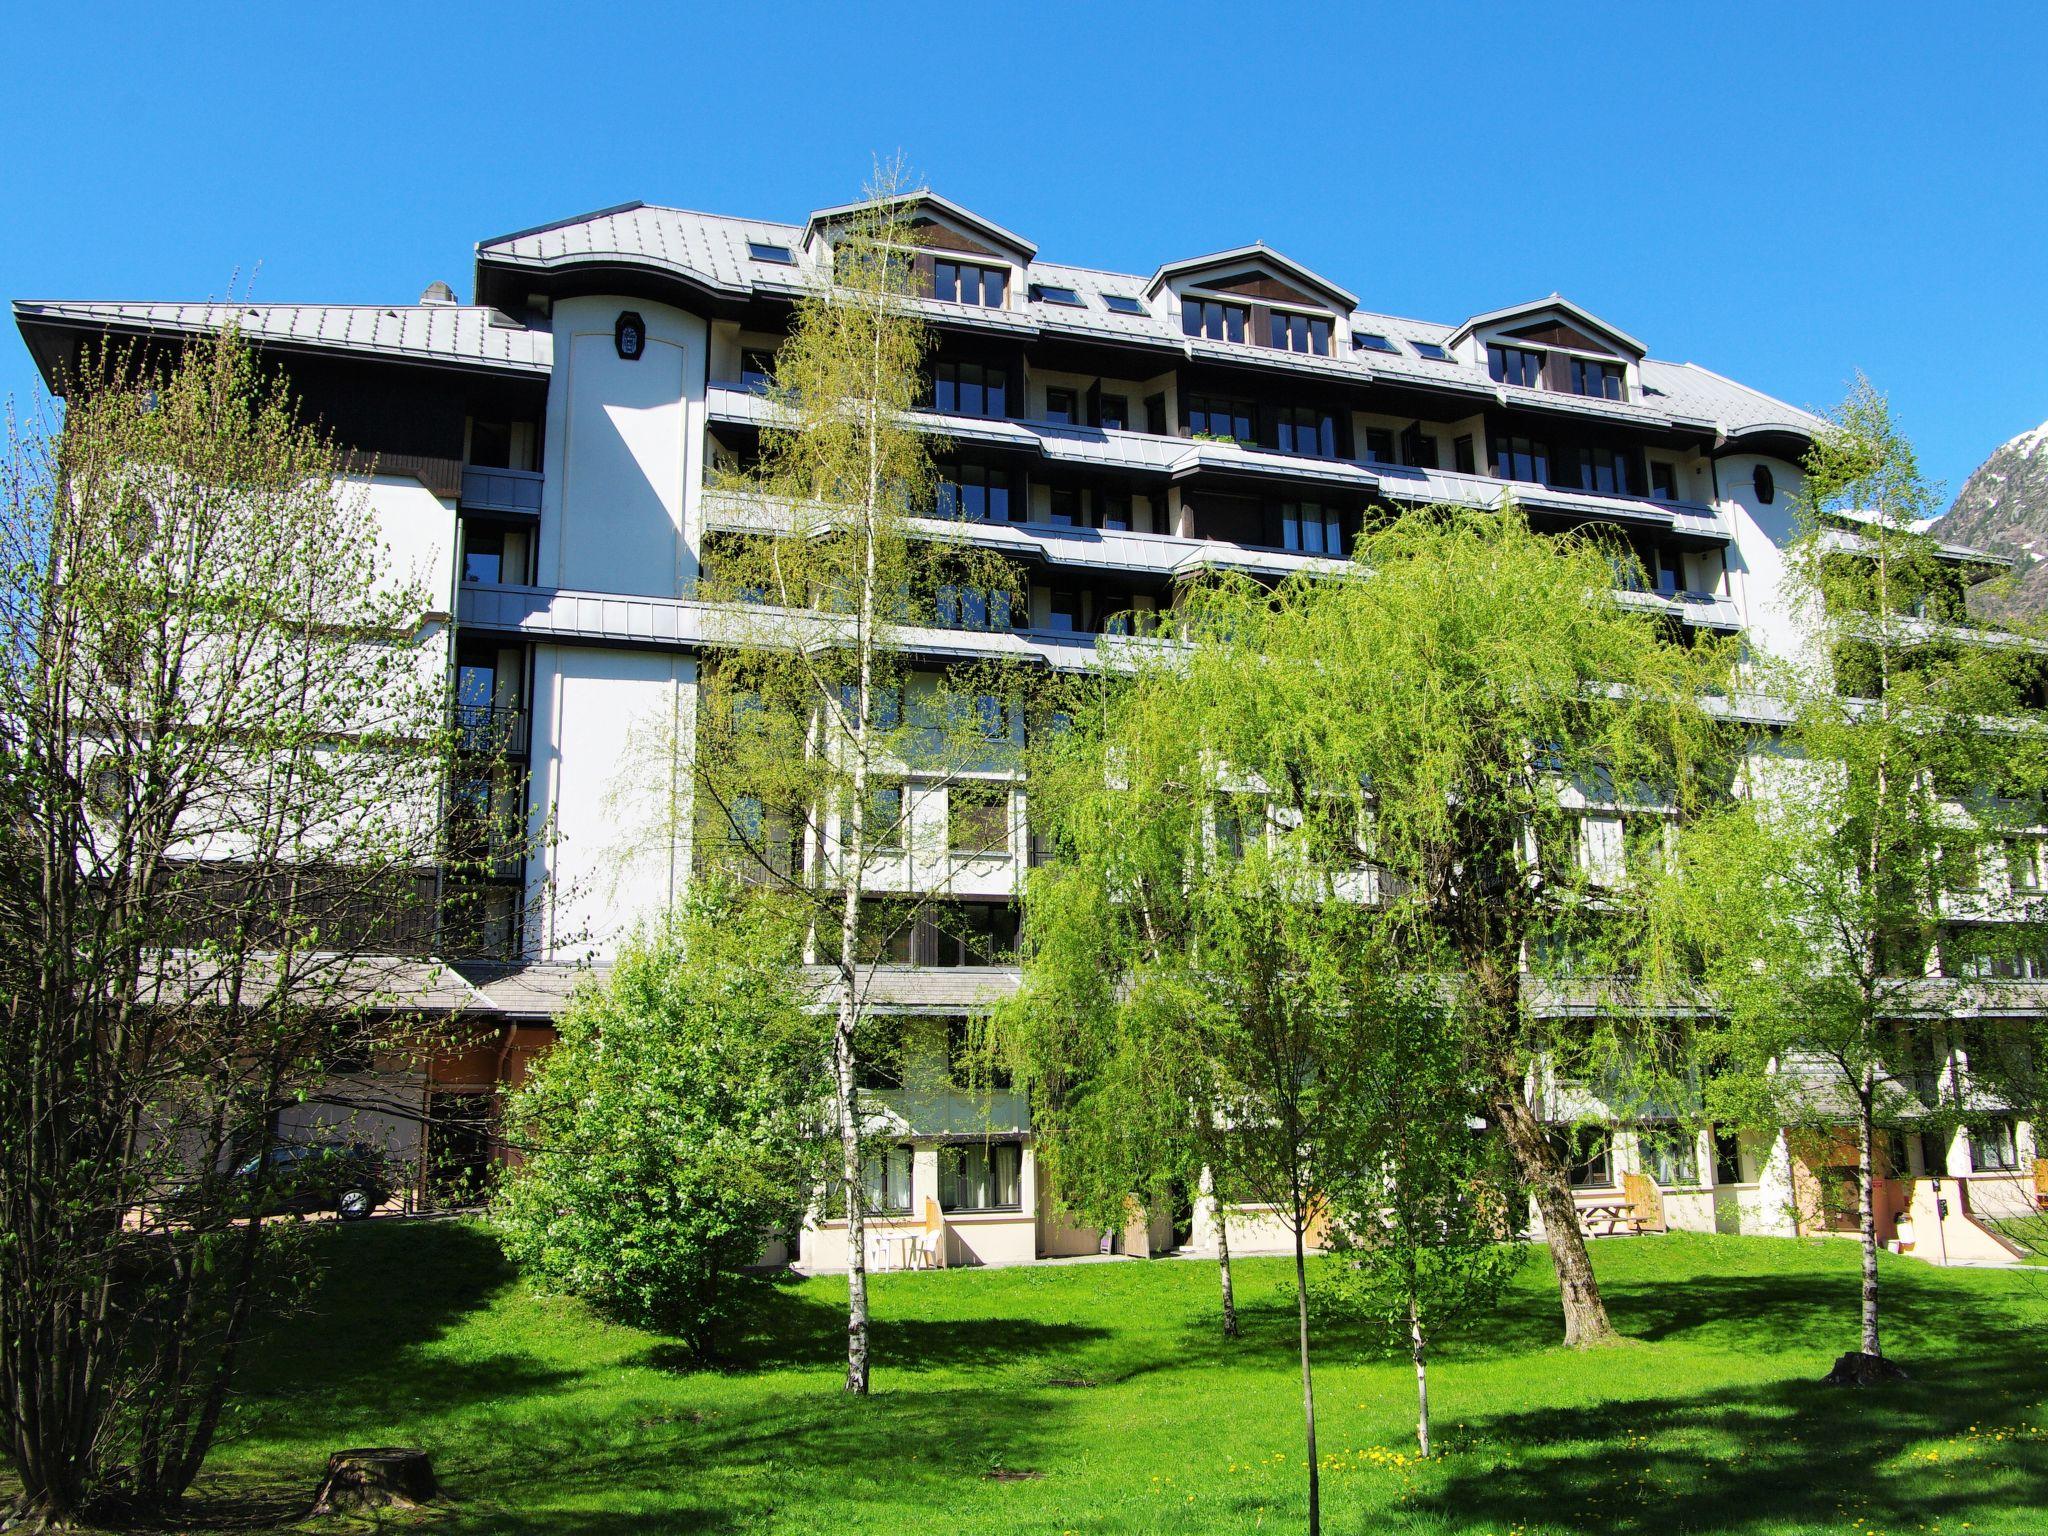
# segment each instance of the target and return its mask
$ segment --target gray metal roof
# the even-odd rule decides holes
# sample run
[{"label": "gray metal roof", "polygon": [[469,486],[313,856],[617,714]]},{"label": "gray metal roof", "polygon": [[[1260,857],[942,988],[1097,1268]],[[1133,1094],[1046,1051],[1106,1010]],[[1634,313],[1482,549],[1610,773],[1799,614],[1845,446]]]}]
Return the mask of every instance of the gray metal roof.
[{"label": "gray metal roof", "polygon": [[17,301],[13,306],[17,325],[54,324],[102,330],[189,335],[234,324],[250,339],[265,344],[366,354],[411,361],[545,375],[552,361],[552,334],[545,329],[531,329],[492,308],[449,304],[374,305],[245,304],[152,302]]},{"label": "gray metal roof", "polygon": [[[1148,293],[1148,278],[1032,259],[1025,270],[1027,284],[1072,289],[1081,300],[1079,307],[1031,299],[1025,286],[1010,309],[993,311],[933,302],[926,307],[935,318],[1019,335],[1062,334],[1116,340],[1183,356],[1212,356],[1319,376],[1363,381],[1379,378],[1455,390],[1473,397],[1475,409],[1489,399],[1599,415],[1622,421],[1713,430],[1733,437],[1776,430],[1808,435],[1823,425],[1819,417],[1691,363],[1642,361],[1643,397],[1624,403],[1508,388],[1492,381],[1483,362],[1434,361],[1414,353],[1417,341],[1447,346],[1466,324],[1448,325],[1354,309],[1340,320],[1347,329],[1387,335],[1400,349],[1394,353],[1354,352],[1343,334],[1331,358],[1276,353],[1270,348],[1188,339]],[[803,226],[633,203],[478,244],[478,262],[544,270],[627,264],[668,272],[730,296],[800,291],[807,277]],[[747,249],[753,240],[791,249],[798,265],[758,261]],[[1102,302],[1110,294],[1144,305],[1143,314],[1113,313]],[[1283,262],[1273,251],[1253,245],[1241,251]]]}]

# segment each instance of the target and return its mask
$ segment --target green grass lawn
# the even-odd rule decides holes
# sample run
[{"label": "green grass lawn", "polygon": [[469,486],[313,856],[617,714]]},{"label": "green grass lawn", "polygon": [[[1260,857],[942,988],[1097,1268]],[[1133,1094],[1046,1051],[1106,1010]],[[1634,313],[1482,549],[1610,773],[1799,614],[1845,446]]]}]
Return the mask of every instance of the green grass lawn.
[{"label": "green grass lawn", "polygon": [[[875,1395],[858,1403],[838,1391],[844,1283],[827,1278],[762,1285],[756,1326],[726,1371],[689,1370],[662,1338],[594,1321],[576,1304],[529,1295],[478,1224],[391,1222],[319,1235],[326,1271],[313,1314],[257,1349],[208,1493],[255,1509],[306,1500],[330,1448],[404,1442],[428,1448],[454,1502],[423,1520],[433,1531],[564,1536],[694,1532],[1236,1532],[1301,1528],[1302,1464],[1289,1271],[1279,1260],[1240,1261],[1246,1337],[1228,1344],[1217,1335],[1213,1264],[1170,1261],[878,1276]],[[1334,1532],[1909,1532],[2040,1532],[2048,1527],[2048,1275],[1946,1270],[1886,1256],[1888,1349],[1914,1372],[1909,1385],[1863,1394],[1818,1385],[1833,1356],[1855,1342],[1856,1249],[1844,1242],[1672,1236],[1596,1243],[1599,1274],[1627,1346],[1581,1354],[1560,1350],[1548,1262],[1535,1253],[1505,1311],[1445,1347],[1432,1378],[1442,1456],[1414,1464],[1412,1373],[1335,1326],[1323,1332],[1318,1361],[1326,1525]]]}]

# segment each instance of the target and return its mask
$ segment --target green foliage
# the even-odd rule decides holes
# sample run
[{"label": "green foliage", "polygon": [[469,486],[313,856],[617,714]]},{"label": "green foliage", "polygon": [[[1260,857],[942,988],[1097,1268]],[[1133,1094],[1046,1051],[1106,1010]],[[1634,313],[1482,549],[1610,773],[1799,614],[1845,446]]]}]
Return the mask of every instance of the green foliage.
[{"label": "green foliage", "polygon": [[233,1222],[263,1183],[202,1177],[266,1155],[334,1051],[405,1032],[388,1021],[390,956],[431,947],[436,871],[461,865],[445,844],[439,797],[453,751],[438,600],[392,560],[358,465],[314,425],[247,341],[230,328],[176,345],[90,347],[67,379],[60,427],[10,431],[0,475],[0,830],[0,1194],[0,1375],[9,1383],[3,1424],[29,1512],[58,1518],[112,1495],[145,1510],[175,1502],[205,1465],[251,1320],[279,1307],[277,1225]]},{"label": "green foliage", "polygon": [[1416,1367],[1421,1404],[1418,1435],[1423,1455],[1430,1453],[1425,1368],[1431,1345],[1442,1332],[1497,1307],[1528,1252],[1514,1237],[1524,1196],[1503,1140],[1480,1131],[1484,1110],[1462,1042],[1430,992],[1418,986],[1387,996],[1371,1018],[1375,1039],[1359,1054],[1363,1071],[1353,1087],[1362,1109],[1348,1165],[1330,1182],[1332,1264],[1320,1299],[1325,1309],[1362,1318],[1386,1347],[1406,1351]]},{"label": "green foliage", "polygon": [[607,1316],[676,1333],[698,1354],[709,1353],[735,1302],[735,1272],[757,1261],[768,1237],[790,1226],[812,1186],[819,1110],[818,1062],[826,1052],[826,1025],[814,1010],[798,965],[801,930],[786,910],[716,882],[699,885],[684,908],[623,946],[608,979],[581,992],[561,1021],[559,1040],[507,1102],[507,1134],[521,1154],[494,1202],[493,1218],[508,1251],[540,1285],[582,1297]]},{"label": "green foliage", "polygon": [[[1617,550],[1595,536],[1538,534],[1512,506],[1497,515],[1437,510],[1404,514],[1361,538],[1351,579],[1293,578],[1271,592],[1248,582],[1217,581],[1189,592],[1168,633],[1185,647],[1156,665],[1209,770],[1196,782],[1259,806],[1274,846],[1296,845],[1321,880],[1365,899],[1375,912],[1375,948],[1439,979],[1487,1110],[1541,1206],[1562,1284],[1570,1339],[1606,1332],[1561,1166],[1523,1092],[1528,1073],[1562,1044],[1601,1053],[1620,1070],[1667,1055],[1644,1045],[1630,1002],[1641,963],[1642,911],[1663,838],[1626,837],[1638,867],[1605,869],[1578,855],[1575,831],[1589,809],[1619,818],[1682,823],[1726,787],[1732,744],[1708,705],[1727,689],[1730,652],[1709,640],[1692,644],[1615,600]],[[1598,1009],[1600,1041],[1568,1036],[1524,987],[1527,974]]]},{"label": "green foliage", "polygon": [[1698,1033],[1711,1116],[1758,1127],[1790,1126],[1823,1138],[1853,1132],[1864,1250],[1863,1349],[1878,1353],[1876,1239],[1870,1205],[1879,1131],[1952,1127],[1958,1110],[1935,1075],[1946,1014],[1971,1002],[1931,977],[1969,978],[1981,963],[2040,944],[2040,913],[1982,888],[1984,873],[2002,866],[2008,837],[2040,822],[2048,743],[2022,718],[2024,676],[2011,647],[1942,627],[1954,605],[1930,607],[1926,597],[1954,579],[1921,523],[1933,499],[1882,397],[1860,383],[1811,452],[1788,566],[1803,640],[1796,653],[1751,658],[1752,697],[1776,720],[1754,738],[1733,798],[1690,825],[1652,913],[1661,983],[1684,991],[1703,980],[1717,1010]]}]

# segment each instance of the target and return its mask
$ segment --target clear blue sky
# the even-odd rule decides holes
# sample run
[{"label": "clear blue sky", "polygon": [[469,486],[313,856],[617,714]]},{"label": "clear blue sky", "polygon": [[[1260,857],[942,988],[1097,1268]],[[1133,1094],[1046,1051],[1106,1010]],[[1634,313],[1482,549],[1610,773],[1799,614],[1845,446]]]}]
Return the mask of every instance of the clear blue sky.
[{"label": "clear blue sky", "polygon": [[[1913,4],[1450,4],[1266,8],[1246,4],[1157,7],[818,4],[386,6],[17,5],[0,14],[10,69],[0,101],[0,290],[6,297],[208,298],[239,280],[260,301],[408,302],[437,277],[469,296],[471,247],[481,237],[631,199],[788,220],[856,194],[874,153],[900,150],[933,187],[1035,240],[1047,258],[1129,271],[1259,237],[1354,289],[1368,308],[1447,321],[1557,289],[1643,339],[1656,356],[1699,362],[1804,406],[1833,403],[1859,368],[1889,392],[1929,471],[1954,488],[1993,446],[2048,417],[2048,7]],[[30,393],[34,372],[13,327],[0,344],[0,396]]]}]

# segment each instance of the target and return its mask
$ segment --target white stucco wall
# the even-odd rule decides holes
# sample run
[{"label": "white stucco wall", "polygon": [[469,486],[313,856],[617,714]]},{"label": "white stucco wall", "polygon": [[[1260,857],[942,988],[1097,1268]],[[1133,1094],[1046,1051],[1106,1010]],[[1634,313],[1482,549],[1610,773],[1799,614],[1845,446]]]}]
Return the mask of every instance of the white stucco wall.
[{"label": "white stucco wall", "polygon": [[552,874],[553,887],[539,937],[545,958],[568,961],[609,958],[623,933],[681,896],[689,852],[670,815],[677,778],[669,752],[679,725],[686,729],[695,711],[696,663],[681,655],[544,646],[534,652],[533,835],[544,840],[534,855],[533,874]]},{"label": "white stucco wall", "polygon": [[[537,574],[539,585],[644,596],[678,597],[694,583],[697,570],[697,499],[703,478],[704,388],[707,375],[708,329],[704,320],[669,307],[636,299],[593,297],[564,300],[553,313],[557,357],[548,402],[547,457]],[[647,330],[643,356],[630,362],[618,357],[613,334],[620,312],[640,314]]]}]

